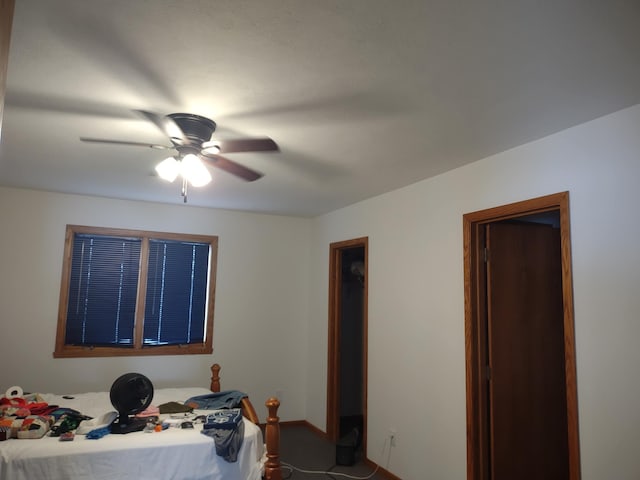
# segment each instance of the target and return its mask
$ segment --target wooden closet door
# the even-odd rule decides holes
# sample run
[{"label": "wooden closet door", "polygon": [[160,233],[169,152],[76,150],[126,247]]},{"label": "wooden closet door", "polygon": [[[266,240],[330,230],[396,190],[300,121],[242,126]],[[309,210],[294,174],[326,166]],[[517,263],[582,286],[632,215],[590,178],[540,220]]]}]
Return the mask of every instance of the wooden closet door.
[{"label": "wooden closet door", "polygon": [[495,223],[487,225],[486,232],[487,258],[487,331],[489,376],[489,442],[491,453],[491,479],[496,480],[563,480],[569,476],[563,318],[559,231],[548,225],[524,223]]}]

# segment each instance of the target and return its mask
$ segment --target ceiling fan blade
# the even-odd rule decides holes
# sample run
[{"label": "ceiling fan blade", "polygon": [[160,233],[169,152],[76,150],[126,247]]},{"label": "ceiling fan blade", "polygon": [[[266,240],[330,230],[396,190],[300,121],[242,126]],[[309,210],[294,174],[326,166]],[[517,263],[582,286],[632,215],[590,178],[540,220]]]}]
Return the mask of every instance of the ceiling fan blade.
[{"label": "ceiling fan blade", "polygon": [[275,141],[267,137],[262,138],[251,138],[239,139],[217,140],[212,141],[211,144],[219,147],[221,153],[252,152],[263,151],[280,151]]},{"label": "ceiling fan blade", "polygon": [[157,126],[162,132],[166,134],[174,145],[182,145],[188,143],[186,135],[174,120],[168,116],[162,116],[155,113],[143,110],[134,110],[139,114],[143,116]]},{"label": "ceiling fan blade", "polygon": [[151,148],[156,149],[173,149],[174,147],[165,146],[163,145],[153,144],[141,142],[136,142],[115,140],[83,137],[79,137],[81,141],[89,143],[95,143],[110,144],[130,146],[139,146]]},{"label": "ceiling fan blade", "polygon": [[216,167],[250,182],[257,180],[263,176],[263,174],[239,164],[219,155],[209,155],[201,154],[200,158],[206,163]]}]

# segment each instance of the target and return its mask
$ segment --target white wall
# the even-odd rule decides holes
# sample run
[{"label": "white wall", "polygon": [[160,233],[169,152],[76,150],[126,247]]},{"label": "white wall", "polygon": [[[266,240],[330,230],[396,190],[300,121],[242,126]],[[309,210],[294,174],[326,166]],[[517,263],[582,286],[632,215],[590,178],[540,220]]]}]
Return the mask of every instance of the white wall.
[{"label": "white wall", "polygon": [[[109,389],[114,379],[122,373],[138,371],[148,376],[157,387],[196,385],[208,387],[209,367],[214,361],[222,364],[222,388],[240,388],[251,396],[261,418],[265,419],[264,401],[278,390],[283,392],[283,404],[280,415],[283,420],[305,418],[305,371],[304,367],[308,297],[310,220],[304,219],[197,208],[181,205],[165,205],[5,188],[0,188],[0,266],[0,395],[11,385],[20,385],[26,390],[59,393]],[[53,359],[65,229],[66,224],[71,224],[217,235],[219,240],[213,355],[64,359]]]},{"label": "white wall", "polygon": [[[369,457],[405,480],[466,478],[462,214],[565,190],[570,191],[582,479],[640,479],[640,461],[636,441],[640,427],[640,348],[636,347],[640,336],[640,249],[636,244],[640,234],[640,188],[640,105],[447,173],[311,220],[10,189],[0,187],[0,366],[0,391],[15,383],[29,389],[59,392],[107,388],[119,373],[136,370],[148,375],[158,385],[207,384],[209,364],[216,360],[223,365],[223,386],[245,389],[256,400],[283,390],[282,420],[306,419],[321,429],[325,428],[328,272],[329,242],[369,236]],[[214,350],[213,356],[53,359],[64,232],[66,223],[220,235]],[[397,430],[397,444],[389,457],[381,452],[390,426]],[[241,345],[253,352],[248,357],[240,352]]]},{"label": "white wall", "polygon": [[[312,232],[308,374],[307,420],[324,430],[326,419],[327,286],[329,242],[369,236],[369,327],[368,456],[404,480],[466,479],[465,368],[463,293],[463,258],[462,217],[465,213],[567,190],[570,194],[582,478],[586,480],[634,480],[640,478],[640,458],[637,440],[640,430],[640,349],[637,344],[640,338],[640,215],[640,106],[636,106],[421,182],[315,219]],[[397,444],[389,457],[381,452],[390,427],[397,429]]]}]

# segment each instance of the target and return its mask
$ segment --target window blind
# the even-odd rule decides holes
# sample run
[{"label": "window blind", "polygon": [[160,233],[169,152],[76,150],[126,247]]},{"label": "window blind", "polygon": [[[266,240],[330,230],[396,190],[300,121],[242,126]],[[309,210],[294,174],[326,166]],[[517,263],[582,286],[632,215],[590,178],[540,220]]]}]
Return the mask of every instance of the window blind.
[{"label": "window blind", "polygon": [[143,344],[148,346],[155,345],[170,345],[196,343],[204,342],[206,324],[203,320],[206,316],[209,258],[210,244],[204,243],[150,239],[149,244],[149,259],[144,324]]},{"label": "window blind", "polygon": [[105,345],[132,346],[141,245],[141,239],[90,235],[75,233],[73,245],[65,340],[68,345]]}]

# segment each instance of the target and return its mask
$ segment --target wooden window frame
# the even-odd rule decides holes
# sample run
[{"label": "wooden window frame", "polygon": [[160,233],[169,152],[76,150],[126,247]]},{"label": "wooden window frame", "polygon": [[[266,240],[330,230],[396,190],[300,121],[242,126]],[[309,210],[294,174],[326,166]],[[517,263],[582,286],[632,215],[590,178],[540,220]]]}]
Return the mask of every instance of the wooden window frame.
[{"label": "wooden window frame", "polygon": [[[102,357],[209,354],[213,353],[213,331],[217,262],[218,236],[210,236],[148,231],[71,225],[67,225],[66,230],[56,336],[54,358]],[[121,348],[117,347],[65,345],[65,337],[74,234],[76,233],[140,238],[142,242],[134,330],[134,347]],[[205,332],[205,341],[201,343],[178,345],[144,346],[142,342],[144,322],[149,245],[149,239],[185,241],[208,243],[210,247],[208,293]]]}]

